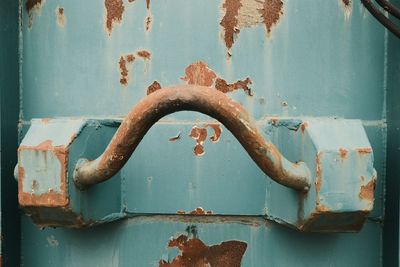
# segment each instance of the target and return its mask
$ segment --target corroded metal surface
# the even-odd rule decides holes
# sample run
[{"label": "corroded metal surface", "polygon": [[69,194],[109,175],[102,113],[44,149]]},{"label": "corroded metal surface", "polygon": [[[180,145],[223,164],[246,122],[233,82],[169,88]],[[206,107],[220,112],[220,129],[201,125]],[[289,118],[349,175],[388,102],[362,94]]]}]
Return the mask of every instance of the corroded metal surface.
[{"label": "corroded metal surface", "polygon": [[160,119],[166,115],[183,110],[189,110],[201,112],[217,119],[231,131],[261,169],[270,177],[280,184],[299,190],[308,191],[310,184],[310,173],[306,165],[302,162],[292,163],[282,156],[273,144],[262,136],[247,112],[236,102],[217,90],[199,86],[178,86],[156,91],[139,102],[126,117],[109,145],[102,155],[93,161],[82,160],[75,169],[74,180],[79,187],[84,187],[102,182],[110,178],[122,168],[136,148],[148,130]]}]

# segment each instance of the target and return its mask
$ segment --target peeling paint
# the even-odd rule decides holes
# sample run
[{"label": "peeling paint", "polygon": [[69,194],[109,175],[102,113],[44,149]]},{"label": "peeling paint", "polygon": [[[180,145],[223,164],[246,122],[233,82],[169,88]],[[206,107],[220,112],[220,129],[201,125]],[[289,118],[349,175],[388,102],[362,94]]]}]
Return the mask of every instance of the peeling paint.
[{"label": "peeling paint", "polygon": [[237,82],[230,84],[229,84],[224,80],[225,79],[217,78],[215,82],[215,88],[220,91],[224,93],[226,93],[234,91],[239,89],[243,89],[245,93],[249,95],[249,96],[253,96],[253,94],[249,85],[253,83],[252,82],[249,77],[244,80],[238,80]]},{"label": "peeling paint", "polygon": [[148,95],[156,91],[161,89],[161,86],[159,82],[155,81],[149,86],[148,85],[147,91],[147,95]]},{"label": "peeling paint", "polygon": [[181,254],[175,257],[171,262],[167,262],[164,260],[159,260],[159,267],[165,267],[204,266],[224,266],[237,267],[241,266],[242,258],[247,248],[247,244],[244,242],[235,240],[225,241],[217,245],[208,246],[197,237],[189,238],[185,235],[181,235],[175,239],[170,240],[168,244],[168,248],[177,248],[180,250]]},{"label": "peeling paint", "polygon": [[104,5],[105,3],[106,15],[105,22],[107,31],[109,35],[111,35],[114,23],[121,23],[124,11],[124,5],[122,0],[105,0]]},{"label": "peeling paint", "polygon": [[201,156],[205,153],[203,145],[207,137],[207,132],[206,128],[202,128],[200,127],[194,126],[191,130],[190,134],[188,135],[196,141],[196,145],[194,148],[194,154],[197,156]]},{"label": "peeling paint", "polygon": [[169,141],[173,142],[178,141],[181,137],[181,132],[178,133],[178,134],[170,138],[169,137]]},{"label": "peeling paint", "polygon": [[210,138],[210,140],[214,143],[218,142],[222,133],[222,129],[220,124],[206,124],[205,127],[211,127],[214,131],[213,135]]},{"label": "peeling paint", "polygon": [[205,62],[199,61],[189,65],[185,70],[185,74],[186,76],[180,79],[187,82],[187,84],[194,85],[199,85],[211,87],[213,84],[216,77],[217,77],[214,71],[210,69],[208,65]]},{"label": "peeling paint", "polygon": [[374,179],[365,185],[361,186],[360,190],[359,197],[361,200],[367,200],[373,202],[374,198],[374,192],[376,184],[376,180]]},{"label": "peeling paint", "polygon": [[225,44],[228,50],[228,55],[232,56],[230,51],[237,37],[242,29],[252,27],[264,23],[267,35],[270,35],[274,25],[276,25],[283,14],[283,2],[279,0],[224,0],[222,6],[222,12],[223,16],[220,22],[220,24],[223,29],[223,33],[222,33]]},{"label": "peeling paint", "polygon": [[56,17],[56,21],[58,26],[60,27],[64,27],[66,23],[66,18],[65,14],[64,9],[63,7],[57,7],[55,11]]}]

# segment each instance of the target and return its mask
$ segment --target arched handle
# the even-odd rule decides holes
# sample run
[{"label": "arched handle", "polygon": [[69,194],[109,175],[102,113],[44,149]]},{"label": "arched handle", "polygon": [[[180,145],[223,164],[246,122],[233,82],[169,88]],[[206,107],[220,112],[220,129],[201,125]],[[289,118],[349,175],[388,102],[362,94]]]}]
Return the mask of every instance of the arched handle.
[{"label": "arched handle", "polygon": [[143,99],[133,108],[125,118],[102,155],[91,161],[84,159],[79,160],[75,168],[73,177],[76,185],[81,189],[108,180],[120,170],[128,160],[146,133],[158,120],[167,115],[179,111],[195,111],[203,113],[218,120],[233,134],[264,173],[277,182],[285,186],[298,190],[307,191],[310,187],[310,171],[304,162],[293,163],[287,160],[269,140],[265,140],[248,113],[243,107],[220,91],[209,87],[186,85],[181,85],[156,91]]}]

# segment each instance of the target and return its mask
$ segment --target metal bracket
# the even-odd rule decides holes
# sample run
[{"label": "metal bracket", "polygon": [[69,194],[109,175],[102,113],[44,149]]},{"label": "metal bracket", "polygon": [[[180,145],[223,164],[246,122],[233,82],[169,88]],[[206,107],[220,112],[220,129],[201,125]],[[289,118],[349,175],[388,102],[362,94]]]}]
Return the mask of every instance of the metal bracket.
[{"label": "metal bracket", "polygon": [[[373,206],[376,173],[373,167],[373,157],[372,150],[363,127],[360,121],[328,118],[270,118],[263,126],[268,134],[260,136],[268,145],[275,143],[281,153],[273,156],[281,159],[283,155],[295,162],[304,162],[298,167],[307,166],[309,182],[308,190],[299,190],[282,186],[281,180],[271,181],[268,200],[265,206],[265,214],[259,214],[267,218],[303,231],[316,232],[359,231]],[[107,146],[109,142],[114,143],[118,135],[124,127],[120,127],[121,120],[56,119],[50,120],[33,120],[18,150],[18,168],[19,202],[22,209],[40,226],[84,227],[120,219],[128,216],[121,191],[130,189],[121,187],[122,182],[118,168],[122,168],[123,164],[118,166],[115,172],[108,176],[113,178],[80,191],[75,184],[77,169],[85,164],[82,159],[94,159],[105,154],[110,159],[122,160],[125,155],[112,153],[105,153],[112,145]],[[124,122],[129,122],[128,118],[134,119],[138,114],[134,112],[129,114]],[[258,134],[257,127],[253,128],[252,124],[244,123]],[[281,166],[279,162],[272,161],[272,167]],[[268,176],[273,179],[276,172],[268,172]],[[248,151],[249,155],[254,159],[253,152]],[[236,135],[228,124],[228,129]],[[149,129],[154,123],[146,125]],[[267,160],[270,154],[266,153]]]}]

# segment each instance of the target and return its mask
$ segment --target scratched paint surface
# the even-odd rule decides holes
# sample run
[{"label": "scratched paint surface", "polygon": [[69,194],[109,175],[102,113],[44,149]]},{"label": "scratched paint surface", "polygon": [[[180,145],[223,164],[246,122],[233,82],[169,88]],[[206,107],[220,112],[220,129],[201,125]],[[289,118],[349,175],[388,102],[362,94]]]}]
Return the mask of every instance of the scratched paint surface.
[{"label": "scratched paint surface", "polygon": [[[250,77],[253,97],[238,89],[228,94],[243,105],[258,121],[267,115],[289,116],[333,116],[362,119],[374,150],[375,167],[380,175],[377,186],[375,208],[371,216],[377,222],[382,217],[386,125],[383,120],[384,100],[384,36],[382,28],[355,2],[350,12],[345,12],[340,1],[283,1],[283,13],[268,35],[265,23],[259,22],[254,26],[241,28],[227,57],[227,48],[222,36],[223,30],[220,24],[224,14],[221,1],[152,1],[150,10],[146,10],[146,1],[123,1],[124,11],[120,22],[112,23],[112,33],[107,32],[106,13],[103,1],[44,1],[31,17],[23,10],[22,116],[25,121],[35,118],[67,116],[124,116],[133,105],[147,94],[147,88],[156,81],[163,86],[184,83],[185,69],[191,64],[202,60],[220,77],[231,83]],[[203,127],[207,117],[195,113],[183,112],[170,116],[149,132],[129,165],[120,172],[127,186],[121,197],[125,197],[125,207],[129,213],[141,213],[191,211],[199,207],[228,214],[260,215],[271,194],[267,189],[271,184],[224,128],[219,143],[204,142],[204,155],[196,158],[192,150],[197,143],[188,135],[193,126]],[[160,260],[171,260],[178,255],[166,248],[170,238],[185,234],[186,224],[182,223],[135,221],[130,220],[83,231],[56,229],[38,230],[29,220],[23,219],[22,259],[24,266],[120,266],[136,264],[140,266],[157,266]],[[248,246],[243,256],[243,266],[308,266],[313,265],[324,266],[379,266],[381,225],[370,220],[360,234],[340,235],[301,234],[277,225],[257,227],[244,224],[204,224],[199,227],[199,236],[209,247],[231,239],[246,242]],[[121,58],[142,50],[151,51],[151,59],[136,60],[126,65],[128,74],[122,73],[119,63]],[[67,23],[62,24],[57,7],[62,7]],[[121,77],[127,80],[127,85],[121,84]],[[244,9],[237,14],[245,15]],[[168,140],[180,136],[173,142]]]}]

